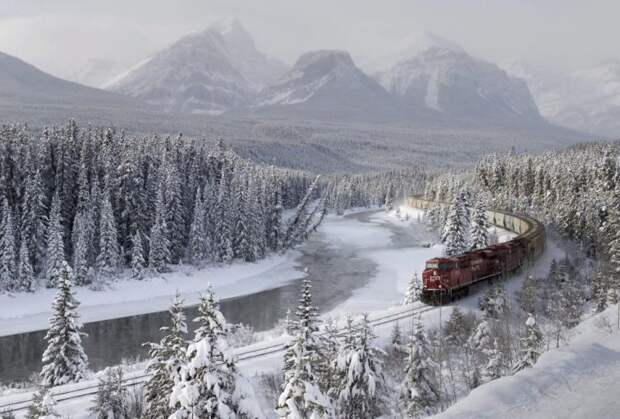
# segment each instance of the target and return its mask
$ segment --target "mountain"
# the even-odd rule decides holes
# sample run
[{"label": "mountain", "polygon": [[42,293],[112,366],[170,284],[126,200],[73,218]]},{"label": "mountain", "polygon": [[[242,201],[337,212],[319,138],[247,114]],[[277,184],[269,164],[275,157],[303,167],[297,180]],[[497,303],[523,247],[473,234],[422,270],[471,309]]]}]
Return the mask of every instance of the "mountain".
[{"label": "mountain", "polygon": [[[54,77],[19,59],[8,54],[0,53],[0,106],[7,109],[2,111],[2,115],[9,115],[18,108],[29,108],[35,110],[44,108],[45,112],[52,108],[61,109],[81,108],[96,109],[142,109],[146,108],[139,102],[129,97],[85,86]],[[66,117],[71,116],[70,112]]]},{"label": "mountain", "polygon": [[253,113],[264,116],[295,117],[314,119],[351,119],[371,121],[382,120],[392,120],[401,118],[403,114],[397,103],[389,93],[373,79],[360,70],[347,52],[335,50],[321,50],[305,53],[299,58],[292,69],[283,76],[278,82],[262,91],[252,109]]},{"label": "mountain", "polygon": [[443,43],[431,47],[412,57],[401,61],[389,70],[379,74],[377,78],[385,89],[400,99],[404,106],[431,109],[438,112],[449,121],[454,122],[460,120],[482,123],[538,124],[543,122],[525,81],[510,76],[494,64],[477,59],[471,56],[461,48]]},{"label": "mountain", "polygon": [[567,73],[562,73],[542,70],[530,64],[518,60],[504,65],[508,72],[523,78],[527,81],[531,88],[533,95],[542,115],[550,121],[558,125],[578,130],[615,138],[620,137],[620,63],[616,61],[607,62],[593,67]]},{"label": "mountain", "polygon": [[213,25],[202,32],[188,35],[161,51],[107,88],[111,90],[138,98],[168,111],[215,114],[220,114],[230,109],[249,105],[259,90],[273,81],[285,71],[285,66],[277,61],[269,58],[257,50],[253,40],[238,20],[226,20]]},{"label": "mountain", "polygon": [[87,59],[86,63],[67,77],[70,80],[80,84],[98,88],[102,88],[112,79],[126,69],[126,66],[118,62],[110,60],[97,58]]}]

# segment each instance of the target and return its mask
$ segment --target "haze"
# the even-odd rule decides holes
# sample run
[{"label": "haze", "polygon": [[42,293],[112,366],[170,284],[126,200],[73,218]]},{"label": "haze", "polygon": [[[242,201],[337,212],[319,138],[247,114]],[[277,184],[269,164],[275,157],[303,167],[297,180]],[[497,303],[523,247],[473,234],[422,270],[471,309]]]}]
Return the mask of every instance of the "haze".
[{"label": "haze", "polygon": [[124,66],[132,65],[189,32],[203,29],[214,21],[227,17],[238,17],[255,38],[259,49],[290,64],[304,51],[323,48],[347,49],[361,65],[376,63],[378,59],[403,49],[419,35],[428,31],[460,44],[473,54],[497,63],[521,60],[556,70],[569,71],[620,58],[620,53],[614,40],[620,38],[620,28],[616,21],[620,11],[620,3],[613,1],[597,1],[595,7],[578,0],[524,1],[429,1],[389,0],[378,2],[347,0],[332,1],[320,0],[311,2],[286,0],[243,1],[239,0],[182,1],[114,0],[105,1],[79,0],[38,1],[4,0],[0,5],[0,50],[19,57],[59,76],[69,77],[89,60],[109,60]]}]

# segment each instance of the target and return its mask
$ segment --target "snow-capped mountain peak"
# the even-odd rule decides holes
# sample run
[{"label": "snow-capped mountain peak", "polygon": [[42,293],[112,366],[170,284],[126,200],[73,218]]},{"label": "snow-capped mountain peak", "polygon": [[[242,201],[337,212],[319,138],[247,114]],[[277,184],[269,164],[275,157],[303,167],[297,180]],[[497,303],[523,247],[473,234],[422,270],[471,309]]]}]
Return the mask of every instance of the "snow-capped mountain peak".
[{"label": "snow-capped mountain peak", "polygon": [[234,108],[245,106],[252,102],[254,95],[264,86],[272,83],[274,79],[285,71],[285,66],[258,51],[251,36],[235,18],[213,24],[204,31],[189,34],[154,56],[111,86],[110,89],[136,97],[161,107],[168,111],[175,111],[219,114]]},{"label": "snow-capped mountain peak", "polygon": [[334,117],[339,115],[345,118],[376,118],[393,118],[401,114],[393,98],[374,80],[361,71],[356,65],[348,52],[339,50],[319,50],[305,53],[298,59],[293,68],[282,77],[278,82],[262,91],[254,109],[260,112],[270,112],[277,108],[280,113],[286,108],[292,112],[301,111],[307,116]]},{"label": "snow-capped mountain peak", "polygon": [[384,88],[393,94],[400,97],[406,104],[437,110],[448,116],[478,120],[482,119],[505,120],[523,119],[540,123],[540,116],[526,84],[523,80],[512,77],[495,65],[491,63],[470,56],[464,49],[447,44],[435,44],[424,51],[401,61],[388,71],[379,74],[378,79]]}]

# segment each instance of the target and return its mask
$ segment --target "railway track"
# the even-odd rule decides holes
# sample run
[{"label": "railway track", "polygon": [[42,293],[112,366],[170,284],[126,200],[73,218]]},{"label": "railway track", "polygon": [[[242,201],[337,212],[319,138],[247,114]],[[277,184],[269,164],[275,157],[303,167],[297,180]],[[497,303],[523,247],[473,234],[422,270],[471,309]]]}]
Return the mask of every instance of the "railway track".
[{"label": "railway track", "polygon": [[[420,304],[415,304],[393,313],[385,314],[371,319],[370,322],[373,327],[381,326],[409,318],[415,314],[419,314],[438,309],[437,307]],[[287,342],[269,345],[259,348],[245,350],[241,348],[235,353],[236,359],[239,364],[252,360],[277,354],[285,351]],[[53,387],[51,392],[57,404],[81,399],[93,396],[97,393],[98,385],[96,382],[79,388],[63,390],[59,388],[56,392]],[[0,397],[0,414],[13,413],[17,413],[26,410],[33,402],[33,393],[24,393],[24,399],[22,400],[7,402],[2,402],[3,398],[16,397],[15,395],[11,396]],[[123,387],[127,388],[144,384],[150,376],[144,372],[140,372],[123,379]],[[340,330],[339,335],[344,334],[344,330]],[[77,382],[75,386],[80,385]]]}]

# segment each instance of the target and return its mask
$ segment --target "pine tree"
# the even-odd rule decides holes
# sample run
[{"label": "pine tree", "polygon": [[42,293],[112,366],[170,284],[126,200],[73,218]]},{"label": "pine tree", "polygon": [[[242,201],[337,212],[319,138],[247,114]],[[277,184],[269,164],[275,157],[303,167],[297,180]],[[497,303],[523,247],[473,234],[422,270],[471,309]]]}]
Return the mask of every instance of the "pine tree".
[{"label": "pine tree", "polygon": [[467,322],[463,313],[458,307],[454,307],[448,320],[445,325],[444,332],[446,338],[446,342],[456,348],[461,348],[465,345],[472,330],[470,325]]},{"label": "pine tree", "polygon": [[417,418],[433,414],[440,399],[440,390],[435,372],[437,367],[432,359],[427,337],[420,320],[417,319],[415,327],[410,339],[409,354],[406,361],[405,374],[405,378],[401,386],[401,398],[403,402],[405,410],[409,418]]},{"label": "pine tree", "polygon": [[83,213],[78,213],[74,222],[74,231],[73,235],[74,239],[73,250],[73,268],[75,284],[78,285],[83,285],[88,282],[88,278],[87,278],[89,266],[88,259],[88,245],[90,232],[88,227],[87,212],[81,212]]},{"label": "pine tree", "polygon": [[63,228],[61,223],[60,204],[61,203],[57,192],[53,198],[50,213],[47,234],[46,267],[46,287],[51,288],[56,287],[61,273],[62,265],[65,260],[63,233]]},{"label": "pine tree", "polygon": [[215,247],[217,254],[217,260],[226,263],[230,263],[234,257],[233,239],[234,229],[234,225],[236,214],[231,214],[231,190],[228,178],[228,173],[225,165],[222,167],[218,194],[217,203],[218,208],[217,213]]},{"label": "pine tree", "polygon": [[238,418],[247,417],[254,412],[247,412],[244,406],[245,397],[236,386],[239,375],[236,368],[234,359],[228,350],[226,340],[226,325],[225,320],[218,307],[213,291],[210,287],[206,296],[201,297],[199,308],[200,316],[193,320],[200,325],[196,332],[193,343],[189,345],[186,356],[187,361],[180,373],[180,378],[176,383],[172,391],[170,403],[174,410],[171,418],[179,419],[194,418]]},{"label": "pine tree", "polygon": [[165,218],[167,230],[167,238],[169,243],[170,257],[170,263],[177,264],[181,261],[186,243],[185,228],[185,222],[183,213],[182,202],[181,187],[179,175],[175,162],[167,162],[165,177]]},{"label": "pine tree", "polygon": [[483,378],[488,381],[494,380],[499,378],[504,375],[504,366],[505,362],[504,359],[504,355],[502,351],[498,349],[498,343],[496,339],[495,339],[492,346],[487,350],[488,361],[486,365],[482,371]]},{"label": "pine tree", "polygon": [[401,331],[398,320],[394,326],[392,330],[390,338],[390,342],[393,348],[400,349],[402,345],[402,335]]},{"label": "pine tree", "polygon": [[[491,335],[491,331],[490,326],[487,320],[483,319],[478,325],[473,333],[468,340],[467,344],[473,355],[473,370],[478,371],[483,371],[483,377],[484,375],[484,371],[490,360],[490,357],[494,348],[494,341]],[[473,387],[477,387],[476,378],[475,373],[472,379]]]},{"label": "pine tree", "polygon": [[203,200],[199,190],[197,190],[196,193],[194,210],[192,223],[190,229],[190,247],[189,252],[191,260],[194,264],[203,261],[207,258],[207,233],[205,224],[206,220],[206,212],[205,201]]},{"label": "pine tree", "polygon": [[32,292],[35,290],[36,284],[36,280],[33,268],[31,264],[31,260],[30,256],[28,252],[28,247],[27,242],[23,240],[20,247],[19,260],[17,271],[17,279],[19,288],[21,291]]},{"label": "pine tree", "polygon": [[53,314],[50,320],[50,326],[45,337],[47,347],[42,357],[43,367],[41,373],[43,384],[49,386],[54,386],[72,382],[76,382],[82,379],[87,366],[87,357],[83,349],[81,341],[83,335],[80,331],[81,325],[78,321],[77,309],[79,305],[73,294],[71,280],[71,269],[67,263],[63,261],[58,278],[58,293],[52,305]]},{"label": "pine tree", "polygon": [[8,204],[6,198],[3,198],[0,207],[1,222],[0,223],[0,290],[16,291],[20,291],[20,286],[16,272],[16,265],[15,238],[12,211]]},{"label": "pine tree", "polygon": [[403,301],[403,305],[413,304],[415,302],[419,300],[421,292],[421,285],[419,281],[417,271],[412,276],[409,281],[408,287]]},{"label": "pine tree", "polygon": [[445,254],[448,256],[455,256],[464,253],[467,247],[466,244],[466,227],[464,223],[464,210],[462,206],[462,202],[458,196],[457,196],[450,207],[446,221],[442,233],[442,240],[445,245]]},{"label": "pine tree", "polygon": [[504,289],[501,283],[497,282],[487,287],[483,295],[479,301],[479,306],[484,315],[488,319],[498,319],[507,311],[507,300]]},{"label": "pine tree", "polygon": [[537,302],[537,294],[538,282],[529,274],[523,281],[521,288],[517,295],[517,300],[519,304],[521,309],[525,312],[534,314],[536,312]]},{"label": "pine tree", "polygon": [[144,276],[144,271],[146,266],[146,262],[144,256],[144,252],[142,236],[140,230],[136,230],[136,231],[132,238],[131,261],[132,279],[142,280]]},{"label": "pine tree", "polygon": [[97,258],[97,268],[98,274],[105,278],[111,278],[116,274],[120,265],[120,256],[118,240],[118,234],[111,203],[109,191],[106,188],[102,197],[102,201],[99,226],[99,254]]},{"label": "pine tree", "polygon": [[523,369],[532,367],[537,361],[541,353],[543,342],[543,337],[539,328],[533,315],[529,314],[525,324],[526,326],[525,334],[521,341],[521,357],[518,363],[513,367],[513,372],[517,372]]},{"label": "pine tree", "polygon": [[41,175],[39,169],[33,169],[33,172],[27,177],[24,191],[24,195],[21,208],[20,229],[22,238],[22,242],[26,242],[34,271],[38,274],[43,270],[46,252],[46,236],[45,238],[46,227],[45,206],[43,202],[44,196]]},{"label": "pine tree", "polygon": [[371,328],[367,315],[365,314],[356,330],[352,349],[345,347],[338,357],[345,378],[338,386],[338,406],[337,410],[339,417],[351,418],[376,417],[380,415],[381,401],[380,392],[384,390],[384,380],[381,369],[381,359],[382,351],[372,345],[372,341],[376,338]]},{"label": "pine tree", "polygon": [[391,183],[390,185],[389,183],[388,188],[385,196],[384,207],[385,211],[387,212],[392,211],[394,206],[393,199],[393,191]]},{"label": "pine tree", "polygon": [[121,367],[112,368],[108,367],[101,374],[99,378],[97,394],[95,399],[95,403],[90,410],[97,419],[106,419],[127,418],[129,411],[127,404],[127,390],[123,386],[123,372]]},{"label": "pine tree", "polygon": [[486,248],[489,244],[488,230],[489,224],[487,220],[486,211],[482,203],[479,202],[474,208],[472,220],[470,228],[470,244],[469,248],[473,250]]},{"label": "pine tree", "polygon": [[26,414],[26,419],[46,419],[59,418],[60,416],[56,410],[56,403],[52,395],[51,395],[48,387],[42,386],[33,396],[33,403],[28,407],[28,411]]},{"label": "pine tree", "polygon": [[158,191],[155,207],[156,214],[154,223],[151,229],[150,238],[149,265],[152,268],[161,273],[168,270],[167,265],[170,261],[169,243],[166,232],[167,230],[165,216],[165,207],[163,193],[160,187],[159,193]]},{"label": "pine tree", "polygon": [[178,293],[169,309],[170,319],[170,326],[160,328],[164,336],[159,343],[148,343],[150,360],[146,370],[150,376],[145,386],[145,417],[154,418],[167,418],[172,414],[173,410],[170,405],[170,396],[175,383],[180,379],[180,371],[186,360],[186,344],[184,336],[187,332],[187,327],[182,305],[183,301]]},{"label": "pine tree", "polygon": [[303,283],[302,296],[296,313],[299,320],[297,334],[287,346],[284,362],[284,381],[283,390],[278,400],[276,411],[280,417],[291,419],[304,418],[330,418],[332,413],[331,401],[321,390],[319,385],[320,375],[317,369],[322,363],[321,344],[317,332],[316,308],[312,305],[311,286],[310,279],[304,278]]}]

